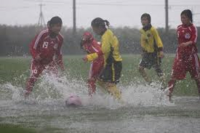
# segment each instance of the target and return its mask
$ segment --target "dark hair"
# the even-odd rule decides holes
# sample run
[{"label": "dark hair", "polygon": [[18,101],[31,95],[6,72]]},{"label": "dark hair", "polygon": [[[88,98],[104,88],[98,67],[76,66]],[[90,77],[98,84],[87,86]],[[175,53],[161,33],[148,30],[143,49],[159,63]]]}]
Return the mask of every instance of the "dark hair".
[{"label": "dark hair", "polygon": [[145,13],[141,15],[141,19],[145,17],[146,17],[150,24],[151,22],[151,18],[150,14],[146,13]]},{"label": "dark hair", "polygon": [[91,26],[94,27],[104,27],[109,26],[110,22],[109,24],[109,21],[101,19],[103,18],[98,17],[94,19],[93,19],[91,23]]},{"label": "dark hair", "polygon": [[49,22],[49,26],[56,24],[61,24],[62,26],[62,19],[60,17],[56,16],[54,18],[53,16]]},{"label": "dark hair", "polygon": [[186,16],[191,20],[189,21],[193,22],[193,18],[192,11],[188,9],[184,10],[181,12],[181,15],[184,15]]}]

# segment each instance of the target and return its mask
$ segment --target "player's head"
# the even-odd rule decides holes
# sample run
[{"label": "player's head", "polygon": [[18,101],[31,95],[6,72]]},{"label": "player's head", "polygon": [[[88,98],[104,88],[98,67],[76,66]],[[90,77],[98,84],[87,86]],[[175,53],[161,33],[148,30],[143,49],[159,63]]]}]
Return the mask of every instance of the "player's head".
[{"label": "player's head", "polygon": [[84,33],[82,37],[82,41],[87,42],[89,42],[93,40],[93,37],[91,33],[89,32],[84,32]]},{"label": "player's head", "polygon": [[151,18],[150,14],[146,13],[145,13],[141,15],[141,22],[143,26],[147,26],[147,25],[151,24]]},{"label": "player's head", "polygon": [[188,25],[192,23],[193,21],[193,16],[191,10],[187,9],[185,11],[184,9],[181,13],[181,20],[184,25]]},{"label": "player's head", "polygon": [[56,34],[58,34],[60,32],[62,25],[62,19],[60,17],[56,16],[54,17],[52,17],[50,21],[48,23],[48,27],[50,30],[52,32]]},{"label": "player's head", "polygon": [[83,48],[85,47],[83,45],[87,44],[87,45],[91,44],[89,43],[94,39],[91,33],[89,32],[84,32],[81,40],[80,47]]},{"label": "player's head", "polygon": [[92,28],[95,33],[99,35],[102,35],[106,30],[109,25],[109,22],[106,20],[101,19],[103,18],[98,17],[94,19],[93,19],[91,23]]}]

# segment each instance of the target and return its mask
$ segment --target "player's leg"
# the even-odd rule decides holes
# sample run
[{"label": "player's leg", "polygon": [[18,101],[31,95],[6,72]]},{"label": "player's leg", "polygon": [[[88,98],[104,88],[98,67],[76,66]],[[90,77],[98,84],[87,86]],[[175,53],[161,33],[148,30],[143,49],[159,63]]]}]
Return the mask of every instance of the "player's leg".
[{"label": "player's leg", "polygon": [[156,57],[155,60],[154,64],[155,62],[154,68],[157,74],[157,76],[158,76],[161,83],[161,89],[165,89],[167,85],[166,84],[165,74],[163,72],[161,68],[161,58],[160,57]]},{"label": "player's leg", "polygon": [[167,92],[168,97],[169,95],[169,100],[171,101],[172,94],[174,90],[176,82],[176,80],[181,80],[185,78],[187,70],[186,71],[185,65],[187,65],[183,62],[184,61],[177,58],[175,58],[174,61],[172,71],[171,77],[168,83],[168,86],[166,90]]},{"label": "player's leg", "polygon": [[140,65],[138,69],[139,72],[146,82],[149,84],[151,83],[151,81],[146,72],[144,67]]},{"label": "player's leg", "polygon": [[112,83],[113,82],[112,84],[108,84],[108,90],[110,93],[111,94],[117,99],[121,99],[121,91],[118,89],[116,84],[118,83],[121,76],[122,66],[122,62],[121,61],[119,62],[114,62],[113,66],[112,67],[113,79]]},{"label": "player's leg", "polygon": [[96,92],[96,81],[99,76],[101,71],[103,67],[103,65],[101,61],[93,61],[91,64],[89,74],[88,84],[89,94],[90,96]]},{"label": "player's leg", "polygon": [[172,94],[176,84],[176,79],[172,78],[171,78],[168,83],[168,87],[166,91],[168,98],[169,96],[169,101],[171,101]]},{"label": "player's leg", "polygon": [[34,85],[37,80],[37,79],[42,72],[44,68],[43,66],[33,61],[32,60],[31,67],[31,72],[30,76],[27,81],[26,86],[26,88],[24,96],[27,97],[32,91]]},{"label": "player's leg", "polygon": [[121,98],[121,93],[119,89],[117,87],[115,83],[107,83],[106,86],[107,89],[110,94],[116,99],[120,100]]},{"label": "player's leg", "polygon": [[[121,93],[119,89],[117,88],[116,84],[118,81],[120,77],[121,76],[118,76],[121,72],[122,64],[120,69],[116,67],[117,66],[113,63],[109,65],[106,65],[106,66],[103,70],[100,76],[100,78],[98,82],[101,87],[105,89],[105,91],[106,91],[111,94],[114,98],[119,99],[121,99]],[[116,64],[118,64],[118,66],[119,68],[121,63],[122,62]],[[117,77],[115,76],[117,75]],[[119,70],[116,70],[117,69]],[[116,73],[117,71],[117,74]]]},{"label": "player's leg", "polygon": [[138,70],[141,75],[148,84],[150,84],[152,82],[148,76],[145,70],[145,68],[146,68],[150,69],[151,67],[151,62],[150,57],[151,59],[150,54],[144,54],[139,64],[139,66]]},{"label": "player's leg", "polygon": [[94,78],[90,78],[89,80],[88,78],[88,92],[91,97],[93,94],[95,94],[96,90],[96,83],[95,85],[96,80]]},{"label": "player's leg", "polygon": [[94,94],[96,91],[96,87],[95,83],[96,81],[94,77],[95,68],[95,64],[93,61],[90,66],[89,74],[88,83],[88,92],[91,97],[93,93]]}]

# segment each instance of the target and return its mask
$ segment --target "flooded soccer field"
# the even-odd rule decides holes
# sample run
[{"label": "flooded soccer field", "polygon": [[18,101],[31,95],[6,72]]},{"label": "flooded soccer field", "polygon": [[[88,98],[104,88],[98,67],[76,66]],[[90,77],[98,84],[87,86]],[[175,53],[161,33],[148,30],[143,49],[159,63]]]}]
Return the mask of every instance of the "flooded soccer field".
[{"label": "flooded soccer field", "polygon": [[[6,62],[7,66],[0,65],[0,71],[1,75],[0,84],[0,129],[2,129],[2,124],[15,125],[29,129],[33,129],[36,133],[123,133],[200,133],[200,102],[199,97],[195,95],[196,87],[194,83],[189,80],[183,81],[183,83],[177,85],[172,103],[169,102],[167,97],[160,87],[159,83],[155,82],[153,86],[145,85],[143,83],[137,74],[137,70],[132,67],[137,65],[138,59],[135,59],[134,64],[128,64],[130,58],[124,59],[124,65],[126,69],[123,70],[122,81],[119,85],[119,87],[122,92],[122,102],[117,101],[109,95],[104,93],[97,88],[97,94],[92,97],[92,98],[88,96],[87,87],[85,80],[87,76],[87,72],[88,66],[83,66],[83,64],[76,61],[67,58],[68,63],[66,65],[68,73],[58,78],[51,75],[43,75],[38,81],[30,98],[25,100],[23,96],[24,84],[28,75],[28,66],[25,65],[29,59],[11,59],[1,60],[1,62]],[[78,95],[83,103],[83,106],[77,107],[69,107],[65,106],[65,100],[71,95]],[[168,77],[171,65],[165,69],[167,75]],[[170,63],[166,59],[165,64]],[[81,77],[82,74],[83,78],[75,78],[77,77]],[[181,95],[176,95],[180,92]],[[129,82],[132,80],[136,82]]]},{"label": "flooded soccer field", "polygon": [[[170,103],[167,98],[163,93],[163,92],[156,88],[148,86],[134,86],[134,85],[124,88],[121,85],[123,95],[122,97],[123,101],[122,103],[115,100],[110,96],[99,92],[93,97],[88,97],[86,91],[78,91],[72,87],[69,87],[73,84],[69,83],[67,89],[63,90],[57,90],[57,93],[60,93],[60,97],[55,98],[52,94],[48,93],[45,97],[41,98],[43,94],[32,95],[32,97],[25,101],[21,95],[20,88],[17,88],[19,91],[12,91],[16,87],[9,84],[1,85],[1,91],[0,110],[0,124],[4,123],[9,124],[20,125],[24,127],[34,129],[38,132],[59,133],[87,133],[91,132],[100,133],[104,132],[107,133],[122,133],[120,132],[129,133],[175,133],[179,132],[184,133],[200,133],[200,102],[198,97],[173,97],[173,103]],[[84,106],[78,107],[69,107],[65,106],[65,101],[68,96],[75,93],[79,95]],[[81,87],[82,84],[78,84],[80,85],[75,87]],[[46,85],[40,84],[44,88]],[[59,88],[63,88],[61,84]],[[5,93],[4,97],[1,93]],[[45,91],[50,93],[50,90]]]}]

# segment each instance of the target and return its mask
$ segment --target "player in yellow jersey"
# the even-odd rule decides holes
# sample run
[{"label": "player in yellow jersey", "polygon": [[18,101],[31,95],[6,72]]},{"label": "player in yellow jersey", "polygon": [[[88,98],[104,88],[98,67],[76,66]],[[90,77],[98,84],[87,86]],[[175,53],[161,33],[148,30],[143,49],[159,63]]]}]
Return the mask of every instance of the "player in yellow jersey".
[{"label": "player in yellow jersey", "polygon": [[149,69],[152,67],[154,68],[157,74],[160,79],[162,84],[162,88],[164,89],[165,85],[164,87],[165,81],[164,74],[161,68],[161,58],[165,57],[164,56],[163,49],[163,44],[161,39],[159,35],[157,30],[151,25],[151,17],[149,14],[145,13],[141,16],[141,22],[143,26],[144,27],[140,30],[141,34],[141,41],[142,55],[142,59],[140,62],[139,67],[139,71],[142,76],[149,85],[152,82],[145,71],[145,68]]},{"label": "player in yellow jersey", "polygon": [[[117,99],[121,99],[121,95],[120,91],[116,86],[116,85],[119,81],[121,75],[122,65],[122,60],[121,56],[119,52],[119,42],[117,38],[109,28],[108,30],[109,22],[106,20],[101,19],[103,18],[94,18],[96,19],[92,20],[91,25],[93,30],[96,34],[101,36],[101,48],[103,53],[104,61],[104,66],[102,71],[99,77],[98,81],[99,85],[112,95]],[[89,54],[87,55],[87,59],[88,61],[92,61],[96,59],[99,55],[98,54],[100,53],[92,53],[94,54]]]}]

